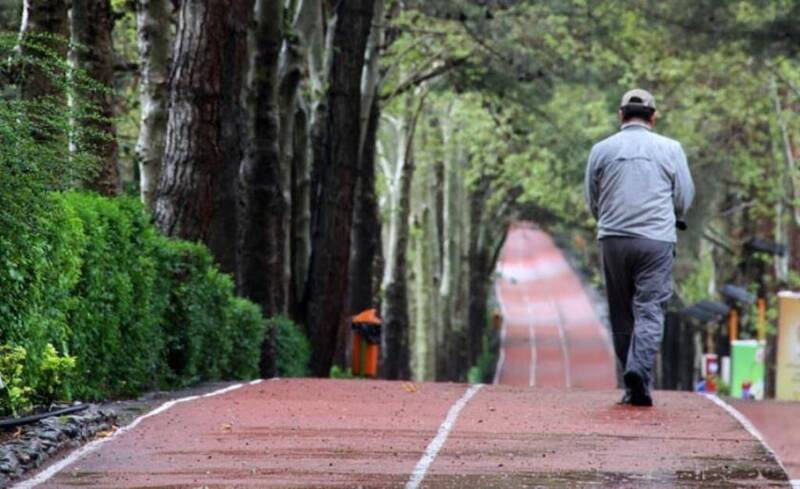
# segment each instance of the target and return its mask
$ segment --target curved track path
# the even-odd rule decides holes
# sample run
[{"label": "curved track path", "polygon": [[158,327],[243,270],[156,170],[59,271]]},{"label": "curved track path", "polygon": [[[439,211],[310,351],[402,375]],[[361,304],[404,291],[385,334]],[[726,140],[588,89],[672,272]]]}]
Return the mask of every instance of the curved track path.
[{"label": "curved track path", "polygon": [[325,379],[276,379],[232,386],[218,392],[167,403],[107,438],[100,439],[44,467],[40,473],[17,488],[306,488],[310,487],[381,488],[658,487],[788,487],[785,472],[769,449],[744,424],[728,413],[722,401],[688,393],[657,393],[655,409],[640,409],[614,404],[618,397],[608,343],[580,284],[548,237],[528,226],[513,227],[502,255],[498,291],[507,313],[498,386]]},{"label": "curved track path", "polygon": [[511,228],[500,257],[498,267],[499,277],[495,285],[497,297],[502,309],[504,323],[501,338],[501,350],[495,380],[495,384],[521,385],[543,387],[601,389],[613,389],[616,384],[614,356],[608,332],[597,316],[579,278],[548,234],[528,224],[520,223]]}]

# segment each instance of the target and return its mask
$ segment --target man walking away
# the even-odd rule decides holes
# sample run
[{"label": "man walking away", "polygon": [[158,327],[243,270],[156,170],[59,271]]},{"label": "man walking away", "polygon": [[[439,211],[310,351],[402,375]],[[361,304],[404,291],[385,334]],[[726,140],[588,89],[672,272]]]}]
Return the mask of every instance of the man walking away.
[{"label": "man walking away", "polygon": [[672,268],[676,239],[676,226],[681,224],[694,196],[694,186],[683,148],[678,142],[654,133],[656,107],[654,97],[643,89],[634,89],[623,95],[618,115],[621,122],[620,131],[593,146],[588,159],[585,178],[585,197],[590,210],[598,223],[598,237],[601,247],[615,352],[621,365],[626,392],[621,402],[641,406],[653,406],[649,390],[655,357],[660,348],[663,334],[665,304],[672,294]]}]

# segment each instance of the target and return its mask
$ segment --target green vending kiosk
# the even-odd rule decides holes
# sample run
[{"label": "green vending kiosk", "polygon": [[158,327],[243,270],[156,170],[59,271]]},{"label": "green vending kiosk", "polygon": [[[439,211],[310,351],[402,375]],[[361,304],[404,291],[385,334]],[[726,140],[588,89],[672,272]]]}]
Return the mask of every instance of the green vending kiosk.
[{"label": "green vending kiosk", "polygon": [[736,340],[731,342],[731,397],[746,399],[755,399],[759,400],[764,398],[765,350],[765,342],[752,339],[750,340]]}]

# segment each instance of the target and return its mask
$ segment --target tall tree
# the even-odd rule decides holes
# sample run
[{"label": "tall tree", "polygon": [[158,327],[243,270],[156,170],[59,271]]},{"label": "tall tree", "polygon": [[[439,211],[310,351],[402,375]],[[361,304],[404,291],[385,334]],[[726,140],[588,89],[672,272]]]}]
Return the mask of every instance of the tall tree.
[{"label": "tall tree", "polygon": [[463,236],[464,224],[462,209],[466,203],[462,198],[461,191],[463,183],[463,169],[466,158],[463,146],[458,139],[459,128],[454,108],[451,103],[445,113],[442,126],[444,151],[443,159],[444,175],[442,217],[442,271],[439,292],[439,327],[444,340],[437,351],[437,379],[454,380],[461,372],[459,367],[466,353],[461,346],[464,341],[461,309],[459,307],[461,280],[463,269],[461,260],[464,244]]},{"label": "tall tree", "polygon": [[236,270],[236,179],[241,159],[241,111],[239,101],[246,48],[246,26],[253,5],[250,0],[185,0],[180,6],[177,31],[170,75],[170,109],[168,117],[164,163],[158,185],[154,212],[156,225],[166,234],[192,240],[203,240],[209,247],[223,270],[230,273]]},{"label": "tall tree", "polygon": [[362,94],[360,114],[359,162],[357,176],[348,285],[348,314],[355,314],[374,305],[376,288],[373,279],[376,275],[376,258],[380,251],[380,224],[375,183],[375,149],[381,111],[378,96],[381,74],[379,68],[379,59],[380,51],[384,47],[384,0],[376,0],[374,11],[374,19],[367,45],[361,85]]},{"label": "tall tree", "polygon": [[[69,34],[68,15],[68,8],[66,0],[24,0],[23,5],[22,21],[20,27],[20,38],[23,40],[34,37],[37,44],[41,44],[49,50],[60,59],[66,61]],[[26,71],[23,75],[20,86],[22,99],[32,100],[46,96],[54,97],[58,100],[63,100],[65,95],[62,89],[54,84],[53,75],[45,72],[43,68],[35,63],[26,63]],[[23,42],[21,46],[22,54],[36,57],[41,55]]]},{"label": "tall tree", "polygon": [[384,297],[382,314],[384,319],[381,351],[382,375],[390,379],[408,378],[410,374],[409,363],[409,299],[407,279],[407,252],[409,237],[409,222],[411,187],[415,169],[414,138],[418,119],[425,100],[424,95],[420,96],[416,107],[413,106],[413,94],[409,94],[409,103],[403,121],[393,121],[396,147],[392,152],[395,161],[386,178],[390,191],[390,212],[388,228],[387,252],[382,287]]},{"label": "tall tree", "polygon": [[[283,156],[287,159],[291,154],[291,227],[290,246],[291,266],[290,289],[290,313],[294,316],[298,316],[306,283],[311,249],[310,226],[311,217],[310,200],[310,178],[313,154],[309,135],[318,101],[322,96],[322,90],[325,74],[324,66],[325,52],[325,26],[323,8],[323,2],[311,0],[300,0],[294,22],[294,31],[297,38],[293,46],[295,50],[292,56],[302,58],[305,64],[301,67],[307,75],[303,82],[306,89],[295,95],[296,105],[293,116],[291,135],[293,148],[289,151],[288,146]],[[285,70],[285,74],[290,74],[294,70]],[[290,77],[283,77],[288,81]],[[281,114],[288,116],[288,112]]]},{"label": "tall tree", "polygon": [[116,195],[121,191],[121,187],[117,159],[117,148],[116,133],[113,120],[114,112],[114,94],[113,89],[114,61],[112,39],[114,19],[110,0],[73,0],[70,14],[71,28],[71,38],[75,47],[72,52],[72,62],[94,80],[103,86],[103,90],[91,90],[82,95],[96,107],[100,117],[76,122],[91,128],[94,134],[85,141],[99,158],[98,173],[86,186],[105,195]]},{"label": "tall tree", "polygon": [[325,130],[315,148],[312,194],[314,214],[312,218],[312,252],[305,297],[306,308],[305,315],[306,325],[313,344],[312,370],[315,375],[327,377],[332,362],[340,323],[344,320],[344,314],[356,173],[358,163],[360,98],[360,79],[364,62],[364,53],[373,13],[373,0],[338,1],[335,6],[336,22],[332,39],[332,60],[328,80],[327,102],[322,123]]},{"label": "tall tree", "polygon": [[140,174],[140,193],[142,201],[149,207],[153,206],[166,142],[169,62],[170,34],[170,0],[138,0],[136,4],[137,32],[140,77],[139,94],[141,111],[139,135],[136,146],[136,157],[138,161]]},{"label": "tall tree", "polygon": [[[250,56],[246,86],[247,144],[240,171],[241,193],[238,285],[241,293],[260,304],[265,315],[285,314],[287,305],[288,279],[286,272],[288,261],[288,217],[290,210],[287,195],[290,189],[282,167],[279,141],[280,135],[278,92],[278,65],[282,39],[281,28],[283,5],[282,0],[256,0],[254,24],[249,39]],[[262,367],[269,365],[270,347],[268,340],[262,359]]]}]

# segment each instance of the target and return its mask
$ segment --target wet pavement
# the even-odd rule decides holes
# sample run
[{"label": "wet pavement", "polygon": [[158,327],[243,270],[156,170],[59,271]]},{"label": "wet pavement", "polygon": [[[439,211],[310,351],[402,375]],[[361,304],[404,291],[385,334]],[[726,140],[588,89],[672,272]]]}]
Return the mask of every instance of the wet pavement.
[{"label": "wet pavement", "polygon": [[751,422],[759,431],[766,441],[783,463],[796,488],[800,488],[800,402],[784,402],[772,400],[758,401],[730,400],[729,402]]},{"label": "wet pavement", "polygon": [[[212,397],[181,404],[141,422],[134,430],[121,434],[61,471],[40,487],[156,488],[165,487],[404,487],[431,439],[438,433],[449,409],[468,387],[455,384],[414,384],[376,381],[300,379],[268,381]],[[480,487],[770,487],[786,486],[784,473],[765,448],[738,423],[705,397],[684,393],[659,393],[657,408],[649,409],[616,406],[617,391],[487,386],[476,393],[460,413],[440,451],[431,462],[420,487],[443,488]]]}]

